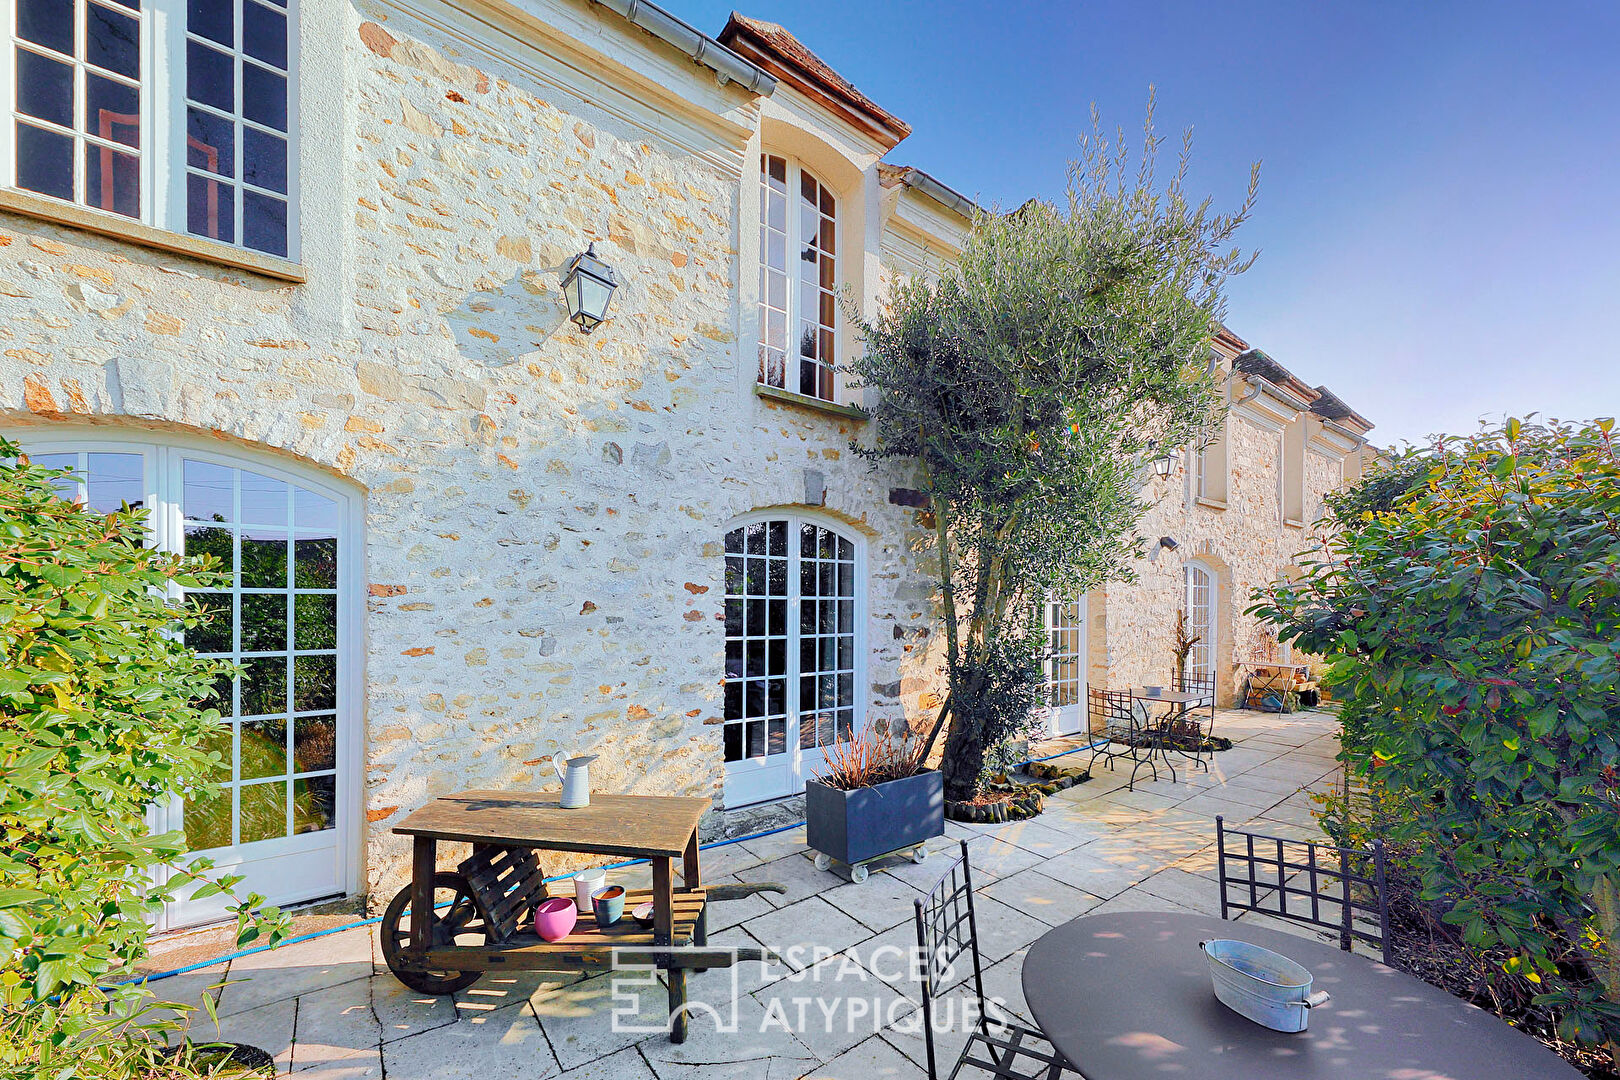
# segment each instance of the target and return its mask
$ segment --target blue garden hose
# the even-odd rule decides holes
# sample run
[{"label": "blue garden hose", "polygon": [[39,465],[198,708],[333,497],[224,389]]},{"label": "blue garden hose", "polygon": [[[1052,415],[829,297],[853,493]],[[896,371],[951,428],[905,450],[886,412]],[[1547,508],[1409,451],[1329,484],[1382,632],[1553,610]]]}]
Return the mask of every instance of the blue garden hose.
[{"label": "blue garden hose", "polygon": [[[268,944],[223,954],[206,960],[162,972],[134,977],[110,984],[108,988],[139,983],[147,983],[181,975],[276,948],[281,948],[330,935],[380,923],[381,915],[336,927],[315,931],[290,938],[274,945]],[[715,841],[700,845],[700,850],[709,850],[786,831],[803,826],[804,822],[800,821],[752,834]],[[1093,743],[1026,761],[1024,765],[1046,761],[1092,749],[1098,744]],[[636,859],[601,867],[606,870],[617,870],[647,863],[647,859]],[[547,883],[567,880],[574,875],[571,872],[542,879]]]},{"label": "blue garden hose", "polygon": [[[347,924],[295,936],[273,945],[268,944],[225,954],[174,969],[148,975],[143,975],[109,984],[107,988],[139,983],[146,983],[189,973],[224,962],[354,929],[380,923],[382,916],[377,916]],[[804,822],[800,821],[753,834],[716,841],[699,846],[702,851],[775,834],[802,826]],[[615,870],[648,863],[647,859],[636,859],[601,867],[606,870]],[[546,884],[569,879],[574,875],[570,873],[544,878]],[[447,902],[439,907],[449,906]]]}]

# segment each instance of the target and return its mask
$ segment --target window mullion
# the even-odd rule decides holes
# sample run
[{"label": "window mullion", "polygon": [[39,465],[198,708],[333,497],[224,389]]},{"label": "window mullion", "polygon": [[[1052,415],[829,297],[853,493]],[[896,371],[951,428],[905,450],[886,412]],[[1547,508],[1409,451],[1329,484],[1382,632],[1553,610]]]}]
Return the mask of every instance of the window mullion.
[{"label": "window mullion", "polygon": [[786,343],[787,348],[784,363],[784,387],[791,390],[798,389],[798,334],[801,280],[800,261],[797,256],[801,239],[799,235],[799,200],[796,195],[802,182],[801,169],[796,160],[790,159],[786,173],[787,177],[785,234],[785,271],[788,276],[785,305],[787,330]]},{"label": "window mullion", "polygon": [[161,0],[148,5],[143,15],[142,38],[141,103],[142,160],[141,164],[143,220],[159,228],[168,226],[167,200],[172,176],[167,163],[173,152],[165,108],[168,99],[167,50],[162,39],[167,13]]},{"label": "window mullion", "polygon": [[[74,0],[74,29],[75,55],[73,67],[73,97],[71,121],[76,132],[86,125],[85,102],[85,65],[82,58],[86,56],[88,47],[86,0]],[[74,174],[73,201],[82,205],[89,205],[89,196],[85,166],[84,142],[75,135],[73,142],[73,170]]]},{"label": "window mullion", "polygon": [[786,731],[786,750],[797,759],[799,752],[800,703],[802,630],[801,625],[803,600],[801,587],[800,550],[798,535],[801,525],[798,519],[790,517],[786,519],[788,558],[788,614],[785,646],[788,655],[785,668],[788,678],[786,705],[789,721]]}]

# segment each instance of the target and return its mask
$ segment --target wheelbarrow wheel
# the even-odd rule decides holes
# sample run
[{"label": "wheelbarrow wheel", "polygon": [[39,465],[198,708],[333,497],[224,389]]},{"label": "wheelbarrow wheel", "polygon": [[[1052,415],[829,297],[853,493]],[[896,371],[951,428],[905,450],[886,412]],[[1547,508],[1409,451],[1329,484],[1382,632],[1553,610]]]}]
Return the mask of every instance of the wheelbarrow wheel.
[{"label": "wheelbarrow wheel", "polygon": [[[481,976],[481,971],[426,971],[405,967],[403,957],[411,942],[411,911],[412,887],[408,885],[399,891],[386,908],[381,923],[381,944],[384,960],[395,977],[408,988],[423,993],[441,995],[453,993],[469,986]],[[460,874],[446,871],[435,873],[433,880],[434,908],[431,941],[434,946],[486,944],[488,938],[487,927],[475,904],[469,882]]]}]

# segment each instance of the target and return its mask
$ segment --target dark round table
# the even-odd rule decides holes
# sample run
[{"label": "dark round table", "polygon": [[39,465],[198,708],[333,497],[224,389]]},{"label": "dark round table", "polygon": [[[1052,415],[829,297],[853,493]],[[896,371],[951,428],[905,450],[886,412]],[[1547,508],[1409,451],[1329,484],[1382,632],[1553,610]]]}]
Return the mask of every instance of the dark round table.
[{"label": "dark round table", "polygon": [[[1091,1080],[1141,1080],[1161,1077],[1194,1080],[1341,1080],[1583,1080],[1581,1074],[1541,1044],[1488,1013],[1401,972],[1301,936],[1202,916],[1152,912],[1133,912],[1080,918],[1047,932],[1028,949],[1021,982],[1032,1016],[1053,1045]],[[1312,971],[1315,989],[1328,989],[1333,1000],[1312,1012],[1307,1032],[1288,1034],[1271,1031],[1230,1011],[1215,999],[1200,942],[1214,937],[1242,940],[1284,954]]]}]

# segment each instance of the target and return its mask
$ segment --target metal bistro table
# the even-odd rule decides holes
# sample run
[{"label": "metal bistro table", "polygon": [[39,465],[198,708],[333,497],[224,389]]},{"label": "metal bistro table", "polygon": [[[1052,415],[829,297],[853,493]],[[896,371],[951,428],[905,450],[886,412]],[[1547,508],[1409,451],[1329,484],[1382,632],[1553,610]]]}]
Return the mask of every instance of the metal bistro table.
[{"label": "metal bistro table", "polygon": [[1149,764],[1155,755],[1162,756],[1174,782],[1176,773],[1169,756],[1173,749],[1167,741],[1171,725],[1192,711],[1192,706],[1208,700],[1209,694],[1163,690],[1156,694],[1149,694],[1144,687],[1134,687],[1129,691],[1133,702],[1170,704],[1170,709],[1165,715],[1153,719],[1147,730],[1159,732],[1158,744],[1150,747],[1148,758]]},{"label": "metal bistro table", "polygon": [[[1301,936],[1202,916],[1152,912],[1130,912],[1080,918],[1050,931],[1029,947],[1021,983],[1033,1017],[1047,1038],[1089,1080],[1136,1080],[1164,1076],[1196,1077],[1200,1080],[1351,1080],[1406,1078],[1423,1080],[1582,1080],[1581,1074],[1535,1040],[1444,991],[1388,967]],[[1314,988],[1329,990],[1332,1001],[1312,1012],[1307,1032],[1281,1034],[1246,1020],[1216,1001],[1199,942],[1215,938],[1239,939],[1286,955],[1313,972]]]},{"label": "metal bistro table", "polygon": [[[392,832],[413,837],[412,881],[390,904],[382,919],[382,952],[391,971],[410,988],[429,993],[451,993],[468,985],[489,970],[604,971],[619,965],[655,966],[666,970],[672,1041],[683,1042],[687,1031],[686,971],[772,958],[764,949],[705,949],[707,903],[783,887],[771,884],[702,888],[696,827],[710,799],[596,794],[585,808],[562,809],[557,792],[472,791],[438,798],[405,818]],[[529,921],[535,906],[548,895],[536,849],[646,859],[652,864],[652,889],[627,892],[624,918],[612,926],[597,927],[593,913],[581,913],[573,931],[556,943],[539,938]],[[437,869],[438,841],[472,842],[473,854],[452,873]],[[650,899],[654,909],[654,925],[646,929],[628,915],[635,906]],[[682,887],[674,888],[672,861],[683,859]]]}]

